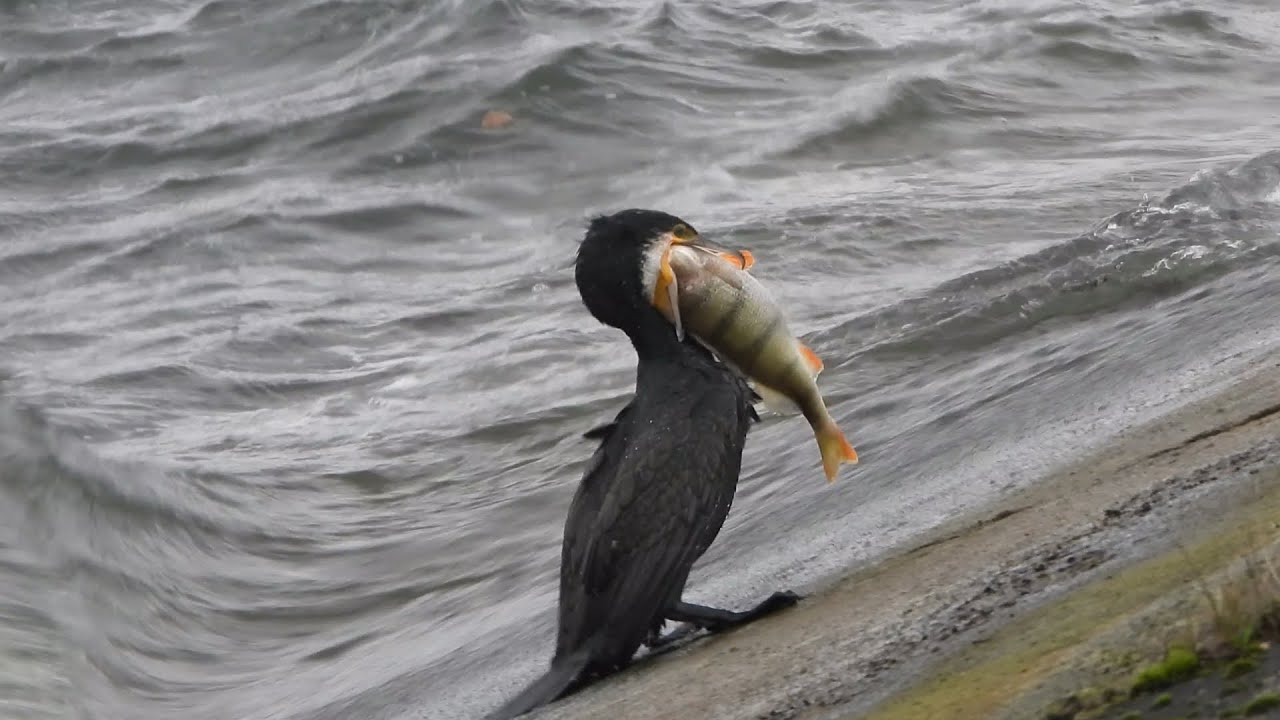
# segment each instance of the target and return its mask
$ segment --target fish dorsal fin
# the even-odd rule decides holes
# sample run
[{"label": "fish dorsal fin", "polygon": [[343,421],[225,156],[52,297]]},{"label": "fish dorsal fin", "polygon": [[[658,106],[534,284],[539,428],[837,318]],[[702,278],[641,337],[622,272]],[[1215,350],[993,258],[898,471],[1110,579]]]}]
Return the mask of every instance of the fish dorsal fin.
[{"label": "fish dorsal fin", "polygon": [[717,257],[736,268],[744,271],[752,267],[755,263],[753,254],[748,250],[744,249],[734,250],[721,250],[700,246],[693,245],[693,246],[686,245],[685,247],[700,251]]},{"label": "fish dorsal fin", "polygon": [[727,251],[717,252],[716,255],[738,268],[745,271],[753,266],[755,261],[751,252],[744,249],[736,251]]},{"label": "fish dorsal fin", "polygon": [[798,340],[796,342],[797,348],[806,365],[815,377],[824,369],[824,363],[813,350]]}]

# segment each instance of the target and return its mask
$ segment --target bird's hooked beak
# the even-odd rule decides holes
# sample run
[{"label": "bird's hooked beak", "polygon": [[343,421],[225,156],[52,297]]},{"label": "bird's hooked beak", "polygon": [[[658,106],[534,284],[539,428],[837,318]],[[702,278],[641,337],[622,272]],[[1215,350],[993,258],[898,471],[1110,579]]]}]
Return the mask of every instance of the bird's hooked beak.
[{"label": "bird's hooked beak", "polygon": [[679,245],[715,255],[743,271],[754,265],[754,258],[748,250],[730,250],[705,241],[698,234],[688,233],[679,236],[674,232],[666,232],[659,236],[651,252],[657,256],[657,272],[652,295],[650,299],[652,305],[673,323],[677,338],[682,341],[684,336],[678,301],[678,283],[674,272],[670,265],[670,255],[672,247]]}]

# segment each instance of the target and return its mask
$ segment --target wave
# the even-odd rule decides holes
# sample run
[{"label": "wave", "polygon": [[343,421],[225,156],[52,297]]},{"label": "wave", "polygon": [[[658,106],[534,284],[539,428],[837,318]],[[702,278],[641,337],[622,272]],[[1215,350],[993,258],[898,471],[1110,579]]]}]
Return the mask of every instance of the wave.
[{"label": "wave", "polygon": [[478,213],[452,204],[404,201],[381,203],[375,206],[342,208],[313,214],[296,216],[295,220],[306,225],[312,225],[330,231],[358,233],[376,230],[383,234],[402,228],[413,233],[417,240],[423,239],[423,228],[429,227],[432,223],[444,220],[461,220],[474,219]]},{"label": "wave", "polygon": [[1085,68],[1100,69],[1117,72],[1128,72],[1141,65],[1143,61],[1135,52],[1122,48],[1114,48],[1070,38],[1057,38],[1039,47],[1038,54],[1051,61],[1065,61]]},{"label": "wave", "polygon": [[[869,142],[887,142],[894,148],[936,145],[934,133],[965,132],[966,125],[983,134],[998,133],[991,141],[1000,142],[1010,132],[1051,142],[1060,134],[1051,124],[1013,122],[1021,117],[1033,120],[1051,107],[1062,113],[1073,103],[1085,107],[1097,102],[1098,75],[1149,73],[1162,66],[1187,72],[1221,72],[1231,67],[1218,43],[1230,32],[1213,16],[1143,13],[1128,17],[1068,17],[1040,20],[1007,32],[983,32],[960,47],[950,47],[947,62],[925,64],[926,74],[903,75],[892,65],[873,64],[862,71],[848,63],[856,59],[875,59],[876,49],[847,50],[866,55],[833,59],[851,81],[834,97],[813,100],[812,109],[762,156],[750,155],[750,162],[829,158],[854,153],[867,154]],[[930,56],[927,39],[915,39],[910,49],[912,56]],[[1184,96],[1192,87],[1181,81],[1165,91],[1172,97]],[[1135,43],[1135,34],[1160,33],[1160,43]],[[991,21],[1009,22],[1010,17],[994,11]],[[1230,44],[1237,45],[1248,40],[1237,36]],[[1073,135],[1069,139],[1075,143],[1086,139]]]},{"label": "wave", "polygon": [[25,56],[11,57],[0,61],[0,97],[19,91],[41,81],[48,80],[62,85],[69,77],[87,83],[93,76],[104,80],[110,77],[130,77],[170,71],[185,65],[187,60],[179,54],[158,54],[135,57],[115,57],[96,48],[79,54],[33,57]]},{"label": "wave", "polygon": [[203,4],[191,14],[184,24],[187,28],[197,30],[209,30],[250,21],[253,17],[253,11],[261,7],[251,0],[212,0]]},{"label": "wave", "polygon": [[92,51],[98,53],[110,55],[131,53],[140,50],[163,49],[173,53],[185,39],[181,33],[169,30],[156,30],[116,35],[100,42],[93,46]]},{"label": "wave", "polygon": [[1053,319],[1084,318],[1144,305],[1200,287],[1212,279],[1241,268],[1280,257],[1280,242],[1275,237],[1280,213],[1280,150],[1261,154],[1235,167],[1204,170],[1159,200],[1113,214],[1096,224],[1089,232],[1027,256],[942,283],[926,294],[850,321],[819,335],[821,340],[852,337],[866,338],[860,357],[888,359],[928,354],[941,347],[960,352],[978,349]]},{"label": "wave", "polygon": [[773,160],[799,159],[809,157],[830,157],[833,153],[880,136],[905,137],[925,126],[959,117],[978,120],[1021,115],[1015,98],[967,83],[930,76],[891,79],[887,84],[863,87],[837,100],[838,109],[817,129],[795,133],[792,139],[771,154]]},{"label": "wave", "polygon": [[1186,8],[1172,11],[1158,11],[1152,14],[1149,21],[1153,29],[1169,31],[1194,33],[1213,43],[1223,43],[1236,47],[1250,49],[1263,49],[1267,47],[1266,43],[1251,38],[1233,29],[1231,19],[1221,14],[1201,9]]},{"label": "wave", "polygon": [[[138,463],[124,463],[103,458],[75,437],[73,432],[50,421],[44,413],[31,406],[0,398],[0,494],[11,509],[24,508],[20,515],[40,534],[48,534],[58,527],[73,528],[91,514],[101,522],[110,518],[118,531],[128,534],[128,527],[144,528],[162,523],[168,531],[182,534],[197,530],[216,536],[226,533],[261,535],[267,528],[248,524],[235,513],[217,511],[218,506],[199,490],[200,482],[180,482],[156,467]],[[70,542],[76,532],[61,537]]]}]

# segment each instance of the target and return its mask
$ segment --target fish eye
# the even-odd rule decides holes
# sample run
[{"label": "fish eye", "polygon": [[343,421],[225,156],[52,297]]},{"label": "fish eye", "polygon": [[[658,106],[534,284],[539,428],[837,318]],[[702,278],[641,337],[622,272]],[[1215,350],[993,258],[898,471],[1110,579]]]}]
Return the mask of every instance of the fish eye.
[{"label": "fish eye", "polygon": [[695,235],[694,231],[687,225],[683,223],[678,223],[671,230],[671,234],[675,237],[682,240],[687,240],[693,238]]}]

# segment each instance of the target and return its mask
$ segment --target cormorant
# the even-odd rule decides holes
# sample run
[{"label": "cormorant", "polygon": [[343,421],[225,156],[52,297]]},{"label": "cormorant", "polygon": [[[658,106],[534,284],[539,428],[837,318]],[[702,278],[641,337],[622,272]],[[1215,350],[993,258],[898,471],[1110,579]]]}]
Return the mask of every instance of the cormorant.
[{"label": "cormorant", "polygon": [[670,242],[704,245],[694,228],[677,217],[657,211],[631,209],[592,220],[576,255],[575,278],[583,304],[598,321],[627,333],[638,357],[635,396],[612,422],[585,435],[600,439],[569,509],[563,536],[557,643],[549,671],[490,717],[511,718],[570,694],[590,682],[625,667],[641,645],[659,646],[664,621],[686,622],[714,633],[795,604],[799,595],[778,591],[750,610],[738,612],[686,603],[680,599],[693,563],[710,547],[731,508],[748,428],[755,419],[754,394],[741,376],[718,360],[692,337],[678,339],[675,329],[649,301],[662,249]]}]

